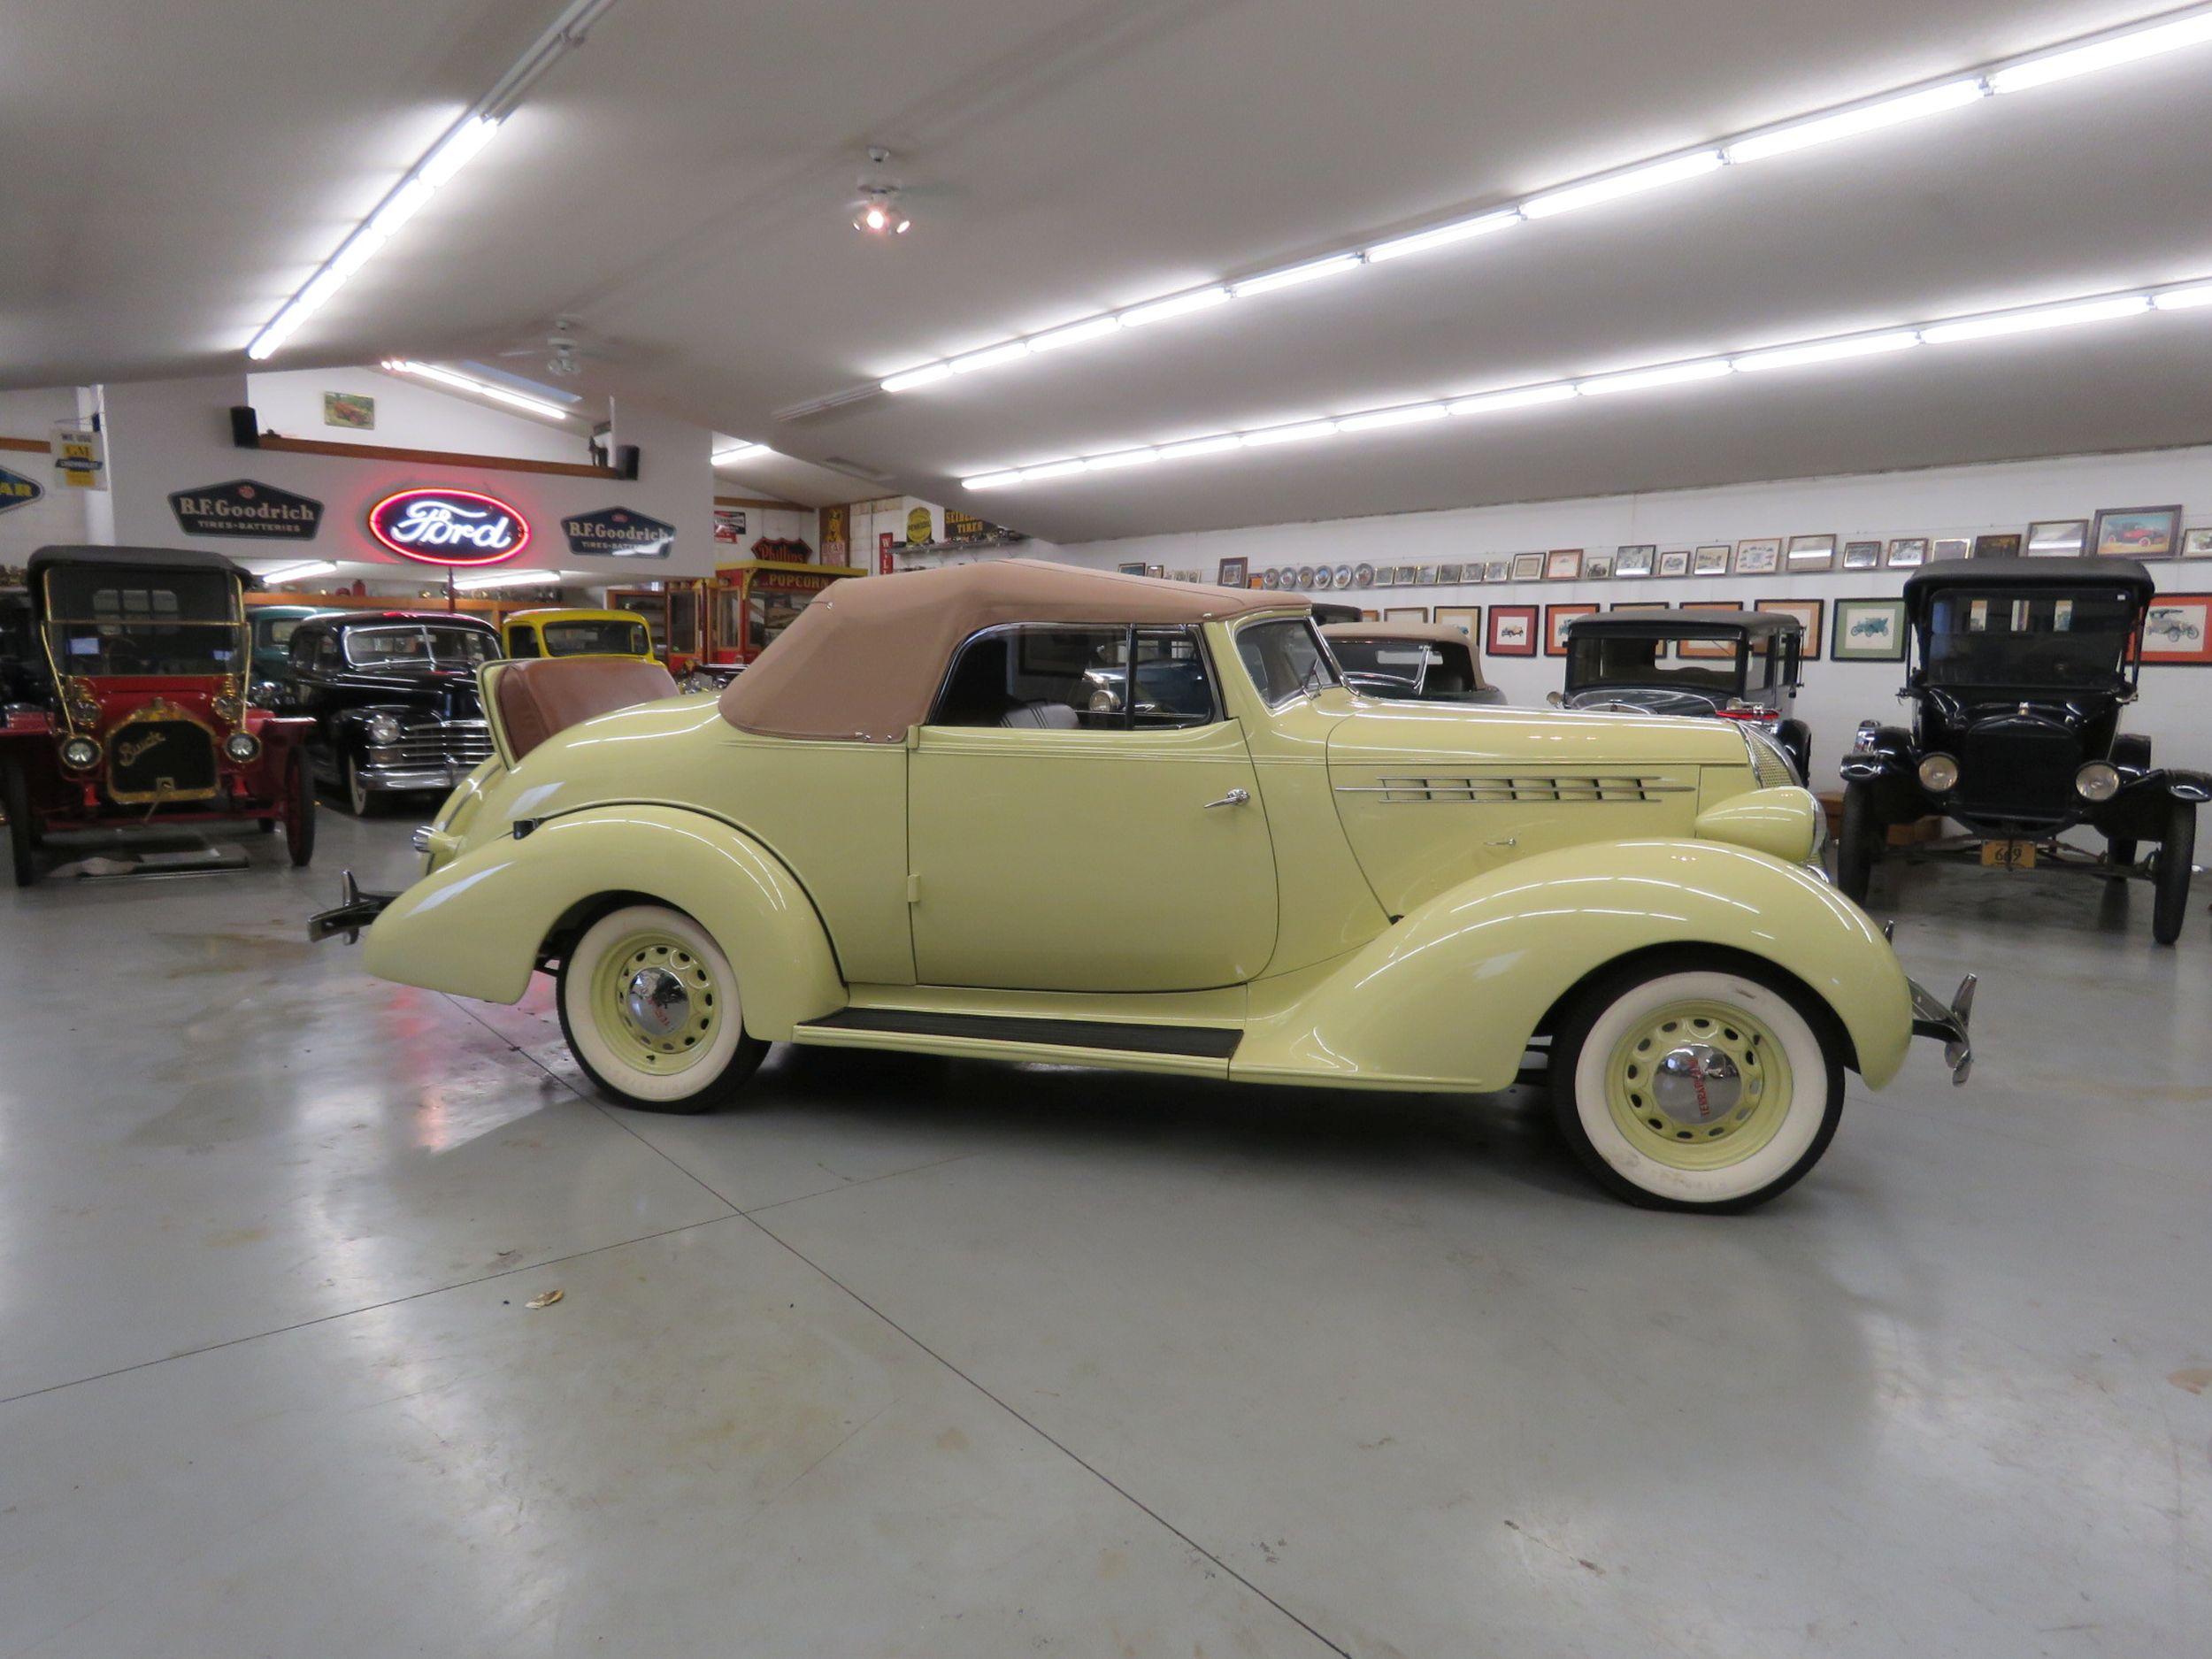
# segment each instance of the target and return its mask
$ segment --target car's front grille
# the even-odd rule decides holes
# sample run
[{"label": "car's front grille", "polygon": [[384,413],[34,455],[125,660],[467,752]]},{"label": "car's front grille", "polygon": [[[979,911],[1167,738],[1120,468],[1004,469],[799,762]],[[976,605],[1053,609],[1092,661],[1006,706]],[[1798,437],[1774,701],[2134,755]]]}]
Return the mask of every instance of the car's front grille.
[{"label": "car's front grille", "polygon": [[2021,721],[2004,721],[1970,729],[1962,739],[1959,756],[1960,779],[1955,799],[1970,816],[2059,819],[2074,802],[2072,778],[2080,763],[2079,741],[2072,733]]},{"label": "car's front grille", "polygon": [[127,722],[111,732],[107,741],[107,792],[119,803],[142,804],[170,801],[208,799],[218,791],[215,741],[207,730],[183,718],[154,718]]},{"label": "car's front grille", "polygon": [[388,746],[392,765],[399,767],[434,766],[450,764],[472,769],[492,755],[493,745],[488,724],[480,719],[420,723],[406,727],[397,742]]}]

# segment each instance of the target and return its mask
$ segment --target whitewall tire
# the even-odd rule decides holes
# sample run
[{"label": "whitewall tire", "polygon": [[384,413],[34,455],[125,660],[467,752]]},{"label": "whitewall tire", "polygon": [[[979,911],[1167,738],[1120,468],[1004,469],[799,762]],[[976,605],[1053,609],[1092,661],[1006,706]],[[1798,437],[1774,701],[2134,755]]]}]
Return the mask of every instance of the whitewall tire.
[{"label": "whitewall tire", "polygon": [[643,902],[611,910],[588,926],[562,962],[556,997],[564,1033],[579,1064],[602,1093],[618,1104],[665,1112],[700,1112],[726,1104],[758,1065],[768,1046],[745,1033],[736,977],[726,953],[700,924],[671,907]]},{"label": "whitewall tire", "polygon": [[1552,1079],[1555,1118],[1571,1148],[1603,1186],[1632,1202],[1655,1208],[1729,1210],[1750,1208],[1789,1187],[1820,1159],[1839,1122],[1843,1094],[1843,1058],[1832,1020],[1761,975],[1677,958],[1633,965],[1592,986],[1568,1010],[1553,1038]]}]

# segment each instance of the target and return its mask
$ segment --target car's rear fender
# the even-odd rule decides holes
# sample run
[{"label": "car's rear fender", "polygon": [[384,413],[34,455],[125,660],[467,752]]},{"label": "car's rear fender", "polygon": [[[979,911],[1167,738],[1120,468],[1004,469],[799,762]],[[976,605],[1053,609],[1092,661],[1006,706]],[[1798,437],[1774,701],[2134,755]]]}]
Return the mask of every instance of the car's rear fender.
[{"label": "car's rear fender", "polygon": [[1893,951],[1867,915],[1810,872],[1749,849],[1709,841],[1659,839],[1577,846],[1533,856],[1490,871],[1430,900],[1282,1007],[1257,1012],[1231,1067],[1233,1077],[1489,1091],[1514,1082],[1527,1046],[1563,998],[1593,973],[1635,954],[1669,947],[1712,949],[1768,964],[1824,1004],[1849,1041],[1855,1065],[1877,1087],[1896,1072],[1912,1036],[1908,981]]},{"label": "car's rear fender", "polygon": [[370,972],[389,980],[506,1004],[520,999],[548,939],[600,899],[646,898],[680,909],[706,928],[724,948],[735,969],[747,1031],[765,1041],[783,1040],[795,1024],[834,1011],[847,1001],[826,933],[811,901],[792,872],[752,838],[718,818],[668,806],[603,804],[541,823],[522,836],[501,836],[464,854],[398,895],[366,933],[365,962]]}]

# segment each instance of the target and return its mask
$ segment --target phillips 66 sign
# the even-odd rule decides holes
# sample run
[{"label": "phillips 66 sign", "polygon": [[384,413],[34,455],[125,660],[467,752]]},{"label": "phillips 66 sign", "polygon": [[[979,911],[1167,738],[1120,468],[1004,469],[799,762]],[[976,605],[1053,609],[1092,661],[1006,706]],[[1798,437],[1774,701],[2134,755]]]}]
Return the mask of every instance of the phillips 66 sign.
[{"label": "phillips 66 sign", "polygon": [[466,489],[419,488],[398,491],[377,502],[368,513],[367,526],[377,541],[403,558],[444,566],[474,566],[501,564],[519,556],[531,540],[530,524],[518,509],[491,495]]}]

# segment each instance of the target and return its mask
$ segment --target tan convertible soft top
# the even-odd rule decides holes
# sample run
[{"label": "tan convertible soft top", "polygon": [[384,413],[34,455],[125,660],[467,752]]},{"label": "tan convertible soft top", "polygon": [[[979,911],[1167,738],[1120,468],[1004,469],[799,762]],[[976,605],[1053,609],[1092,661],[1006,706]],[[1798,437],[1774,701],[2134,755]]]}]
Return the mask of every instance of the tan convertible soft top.
[{"label": "tan convertible soft top", "polygon": [[1471,638],[1465,630],[1445,624],[1378,621],[1323,625],[1321,631],[1327,639],[1340,639],[1471,645]]},{"label": "tan convertible soft top", "polygon": [[1012,558],[837,583],[811,601],[789,626],[719,697],[721,718],[742,731],[780,737],[896,741],[926,718],[956,647],[980,629],[1013,622],[1192,624],[1263,611],[1308,611],[1311,603],[1302,596],[1183,583]]}]

